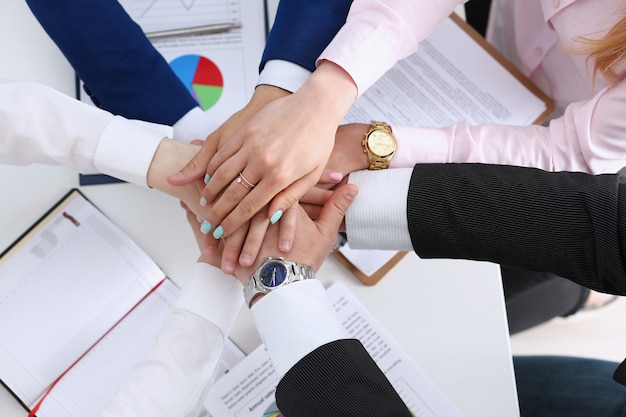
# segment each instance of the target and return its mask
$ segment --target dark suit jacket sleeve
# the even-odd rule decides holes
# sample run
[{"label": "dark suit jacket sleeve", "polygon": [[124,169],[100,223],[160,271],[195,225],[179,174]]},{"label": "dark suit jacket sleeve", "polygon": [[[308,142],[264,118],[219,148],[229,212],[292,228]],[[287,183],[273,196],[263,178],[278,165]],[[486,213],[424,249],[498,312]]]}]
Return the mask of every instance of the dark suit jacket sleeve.
[{"label": "dark suit jacket sleeve", "polygon": [[356,416],[361,417],[410,416],[412,415],[382,372],[358,340],[346,339],[329,343],[318,348],[302,359],[282,378],[276,390],[276,398],[277,406],[286,417]]},{"label": "dark suit jacket sleeve", "polygon": [[268,60],[285,60],[301,66],[311,71],[315,70],[315,61],[345,22],[352,0],[320,0],[316,1],[304,0],[280,0],[274,23],[269,35],[260,66],[261,71]]},{"label": "dark suit jacket sleeve", "polygon": [[65,56],[83,81],[96,105],[115,114],[131,118],[172,125],[197,104],[187,89],[170,68],[168,64],[148,40],[139,26],[135,23],[116,0],[90,0],[86,1],[64,0],[26,0],[37,19]]},{"label": "dark suit jacket sleeve", "polygon": [[594,175],[568,172],[546,172],[539,169],[477,164],[425,164],[414,166],[408,197],[407,207],[409,230],[415,251],[421,258],[451,258],[483,260],[522,269],[551,272],[570,279],[592,289],[626,295],[626,274],[623,261],[626,251],[621,243],[626,237],[626,191],[623,177],[617,174]]}]

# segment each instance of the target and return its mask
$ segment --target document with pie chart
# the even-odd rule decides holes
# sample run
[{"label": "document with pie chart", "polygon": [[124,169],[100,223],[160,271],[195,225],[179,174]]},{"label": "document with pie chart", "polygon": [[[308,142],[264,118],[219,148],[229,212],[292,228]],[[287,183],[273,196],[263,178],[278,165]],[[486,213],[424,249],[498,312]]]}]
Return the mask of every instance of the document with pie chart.
[{"label": "document with pie chart", "polygon": [[[250,1],[238,0],[118,0],[126,11],[145,33],[166,30],[191,28],[200,26],[220,24],[234,24],[238,26],[225,32],[205,35],[183,35],[154,39],[152,43],[170,65],[202,109],[210,116],[216,128],[247,103],[252,95],[258,78],[258,68],[267,35],[265,0]],[[97,175],[80,175],[80,185],[116,182],[112,177]],[[77,97],[85,102],[91,103],[89,96],[84,93],[82,82],[78,82]]]},{"label": "document with pie chart", "polygon": [[265,2],[238,0],[120,0],[120,3],[134,20],[139,24],[146,33],[163,30],[182,29],[215,24],[237,24],[242,26],[222,33],[203,35],[170,37],[152,40],[153,44],[164,57],[198,103],[217,123],[221,123],[246,104],[251,96],[258,77],[258,67],[266,39]]},{"label": "document with pie chart", "polygon": [[[241,25],[225,32],[205,35],[183,35],[154,39],[152,43],[170,65],[202,109],[208,112],[217,126],[245,105],[253,93],[258,76],[258,68],[267,35],[265,15],[265,1],[249,1],[244,4],[244,0],[118,0],[135,22],[147,33],[164,30],[194,28],[200,26],[220,24],[234,24]],[[89,97],[83,93],[81,88],[78,94],[81,100],[89,102]]]}]

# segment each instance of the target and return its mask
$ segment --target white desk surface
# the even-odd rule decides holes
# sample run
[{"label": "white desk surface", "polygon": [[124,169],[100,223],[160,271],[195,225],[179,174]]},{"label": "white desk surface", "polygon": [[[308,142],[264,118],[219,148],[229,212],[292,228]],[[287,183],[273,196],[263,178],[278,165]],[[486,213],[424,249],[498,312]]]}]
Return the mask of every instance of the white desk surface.
[{"label": "white desk surface", "polygon": [[[475,262],[442,260],[422,260],[410,253],[377,285],[370,287],[362,285],[333,258],[329,259],[318,274],[326,285],[335,280],[343,281],[468,417],[514,417],[519,416],[499,271],[496,265]],[[197,249],[177,201],[158,192],[126,184],[81,187],[82,191],[117,224],[131,235],[162,267],[177,283],[182,284],[197,255]],[[35,20],[23,1],[10,0],[3,3],[0,15],[0,54],[3,58],[0,70],[0,77],[43,83],[70,95],[74,95],[74,77],[72,69]],[[34,165],[29,167],[0,166],[0,252],[9,245],[53,204],[71,188],[78,186],[78,175],[64,168]],[[247,310],[242,308],[231,337],[248,354],[260,341]],[[4,388],[0,388],[0,414],[4,417],[25,417],[26,413]]]}]

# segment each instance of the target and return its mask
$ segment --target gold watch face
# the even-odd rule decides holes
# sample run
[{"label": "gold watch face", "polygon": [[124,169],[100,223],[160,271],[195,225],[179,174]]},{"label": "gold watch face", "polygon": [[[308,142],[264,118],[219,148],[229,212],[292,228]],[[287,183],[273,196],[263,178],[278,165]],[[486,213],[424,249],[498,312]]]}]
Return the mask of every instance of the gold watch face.
[{"label": "gold watch face", "polygon": [[391,155],[395,151],[396,147],[396,142],[392,135],[388,132],[381,130],[375,130],[368,135],[367,144],[368,148],[372,153],[381,157],[385,157]]}]

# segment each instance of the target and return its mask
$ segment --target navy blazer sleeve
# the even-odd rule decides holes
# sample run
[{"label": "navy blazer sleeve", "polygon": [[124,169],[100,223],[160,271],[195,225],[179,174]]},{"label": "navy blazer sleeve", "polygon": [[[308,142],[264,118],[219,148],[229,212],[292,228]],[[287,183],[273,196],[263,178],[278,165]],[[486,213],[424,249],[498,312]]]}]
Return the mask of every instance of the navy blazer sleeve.
[{"label": "navy blazer sleeve", "polygon": [[618,174],[592,175],[575,172],[546,172],[539,169],[481,164],[422,164],[414,167],[408,195],[407,210],[409,230],[415,251],[421,258],[450,258],[484,260],[521,269],[549,272],[568,278],[588,288],[622,295],[626,295],[626,272],[623,261],[626,257],[626,227],[626,188],[624,177]]},{"label": "navy blazer sleeve", "polygon": [[28,5],[42,26],[57,45],[83,81],[89,94],[96,105],[115,114],[131,118],[172,125],[198,104],[164,59],[145,36],[141,29],[116,0],[27,0]]},{"label": "navy blazer sleeve", "polygon": [[360,342],[354,338],[335,341],[322,346],[307,355],[291,368],[281,380],[276,389],[276,403],[283,416],[311,417],[338,416],[381,417],[411,417],[412,415],[391,384]]},{"label": "navy blazer sleeve", "polygon": [[314,72],[316,60],[345,22],[352,0],[320,0],[316,1],[304,0],[281,0],[279,3],[274,24],[270,32],[260,65],[260,71],[268,60],[285,60],[296,64]]}]

